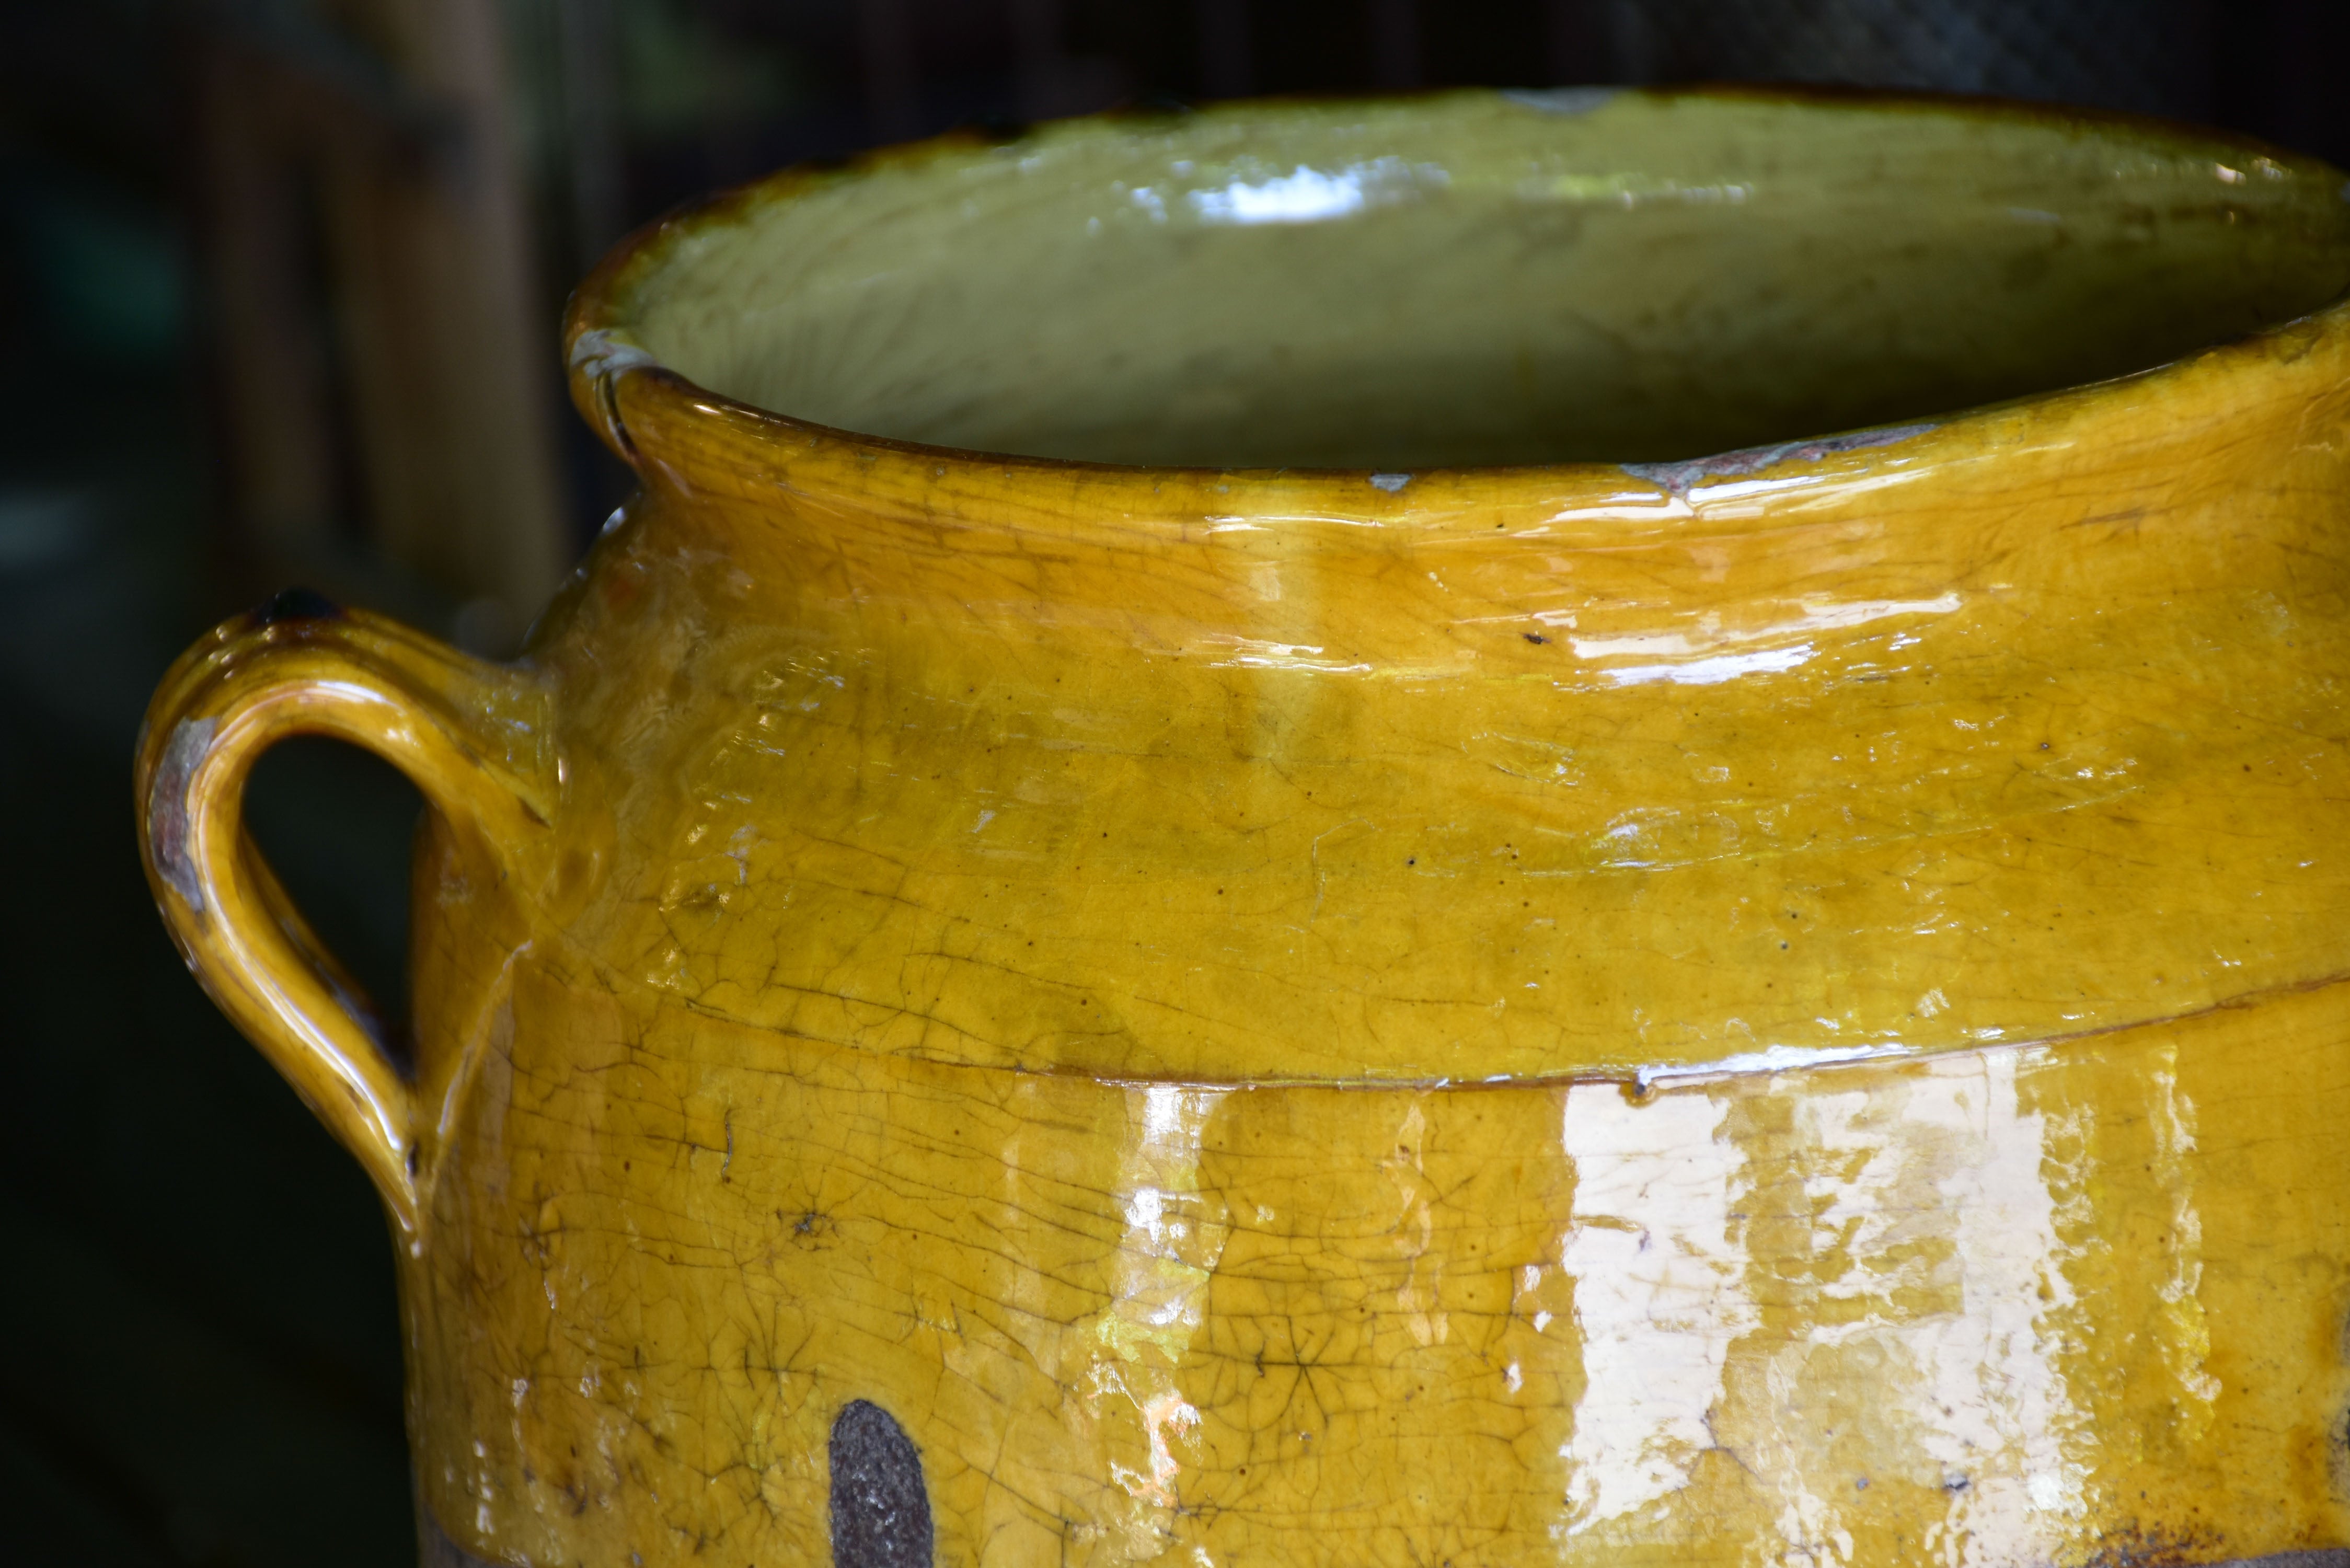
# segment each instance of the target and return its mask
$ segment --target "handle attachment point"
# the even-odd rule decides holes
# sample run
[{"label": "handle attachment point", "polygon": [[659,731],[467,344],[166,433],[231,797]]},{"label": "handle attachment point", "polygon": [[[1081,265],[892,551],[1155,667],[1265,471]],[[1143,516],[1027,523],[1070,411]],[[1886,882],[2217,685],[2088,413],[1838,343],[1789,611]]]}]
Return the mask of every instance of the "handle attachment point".
[{"label": "handle attachment point", "polygon": [[414,1237],[427,1164],[419,1087],[386,1053],[373,1012],[316,938],[244,831],[241,797],[252,765],[268,746],[293,733],[318,733],[373,751],[406,774],[460,840],[511,870],[546,832],[553,807],[542,687],[528,670],[485,663],[381,618],[340,609],[313,592],[288,590],[255,613],[225,624],[182,659],[157,691],[140,742],[139,791],[141,848],[165,922],[199,981],[368,1170],[403,1232]]}]

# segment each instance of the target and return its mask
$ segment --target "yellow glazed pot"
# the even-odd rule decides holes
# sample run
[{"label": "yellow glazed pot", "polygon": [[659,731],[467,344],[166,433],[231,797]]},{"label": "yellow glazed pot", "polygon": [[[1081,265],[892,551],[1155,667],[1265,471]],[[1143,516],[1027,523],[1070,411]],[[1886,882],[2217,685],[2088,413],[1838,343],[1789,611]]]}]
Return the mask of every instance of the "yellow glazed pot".
[{"label": "yellow glazed pot", "polygon": [[[1412,1565],[2343,1562],[2350,1536],[2350,207],[2338,170],[2171,127],[1938,101],[1575,93],[1279,107],[1067,124],[775,178],[641,234],[586,286],[570,321],[574,395],[642,483],[514,666],[484,666],[372,617],[294,601],[223,628],[172,671],[152,709],[137,784],[156,896],[198,975],[374,1175],[398,1234],[419,1502],[431,1562],[546,1565]],[[417,853],[413,1069],[397,1065],[239,829],[238,792],[257,752],[294,731],[341,735],[406,768],[432,804]]]}]

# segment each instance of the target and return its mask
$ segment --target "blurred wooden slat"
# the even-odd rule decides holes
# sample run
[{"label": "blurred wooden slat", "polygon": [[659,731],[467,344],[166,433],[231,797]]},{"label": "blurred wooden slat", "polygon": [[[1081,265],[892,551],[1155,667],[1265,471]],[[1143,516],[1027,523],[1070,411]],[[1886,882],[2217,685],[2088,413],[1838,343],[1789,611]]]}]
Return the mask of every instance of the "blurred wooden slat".
[{"label": "blurred wooden slat", "polygon": [[[233,512],[263,571],[313,574],[356,524],[370,552],[471,607],[475,641],[510,644],[553,589],[568,556],[554,462],[552,379],[538,362],[552,337],[533,283],[530,238],[509,136],[497,17],[492,0],[346,0],[332,18],[341,31],[290,40],[254,28],[212,39],[198,106],[208,258]],[[345,57],[380,62],[382,88],[366,92],[322,63]]]},{"label": "blurred wooden slat", "polygon": [[1201,61],[1201,78],[1204,96],[1212,99],[1237,98],[1251,91],[1252,67],[1247,0],[1194,0]]},{"label": "blurred wooden slat", "polygon": [[1065,47],[1064,31],[1066,19],[1061,0],[1009,0],[1008,16],[1013,50],[1014,103],[1018,117],[1032,121],[1097,111],[1112,106],[1125,91],[1123,74],[1114,60],[1072,56]]},{"label": "blurred wooden slat", "polygon": [[234,510],[246,546],[270,557],[300,553],[339,508],[327,325],[309,305],[309,223],[303,209],[304,165],[284,154],[285,133],[265,94],[255,90],[255,67],[240,49],[215,47],[203,49],[196,91],[202,138],[197,158],[213,341],[223,346],[213,367],[219,397],[215,421]]},{"label": "blurred wooden slat", "polygon": [[913,36],[904,0],[858,0],[868,110],[872,136],[878,143],[899,140],[915,135],[920,125],[920,87]]},{"label": "blurred wooden slat", "polygon": [[1421,47],[1417,0],[1367,0],[1370,75],[1373,85],[1396,90],[1419,86],[1422,78]]},{"label": "blurred wooden slat", "polygon": [[627,228],[626,179],[618,109],[619,88],[611,0],[556,0],[558,67],[562,88],[572,264],[583,276]]},{"label": "blurred wooden slat", "polygon": [[1016,101],[1022,117],[1034,119],[1053,114],[1060,83],[1059,7],[1056,0],[1009,0]]},{"label": "blurred wooden slat", "polygon": [[1544,16],[1550,82],[1559,85],[1583,85],[1611,80],[1605,19],[1601,13],[1607,0],[1546,0]]}]

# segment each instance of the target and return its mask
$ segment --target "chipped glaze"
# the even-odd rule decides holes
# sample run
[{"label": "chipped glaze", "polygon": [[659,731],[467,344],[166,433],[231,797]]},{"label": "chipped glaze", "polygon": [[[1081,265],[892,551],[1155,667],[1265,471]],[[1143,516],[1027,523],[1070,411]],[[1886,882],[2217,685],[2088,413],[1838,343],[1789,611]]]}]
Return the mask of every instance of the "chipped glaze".
[{"label": "chipped glaze", "polygon": [[[571,317],[575,399],[643,482],[515,666],[485,666],[362,612],[265,616],[224,626],[166,679],[140,753],[142,839],[159,901],[198,975],[370,1170],[399,1234],[417,1480],[433,1562],[519,1563],[1080,1564],[2210,1563],[2350,1545],[2350,999],[2345,972],[2350,336],[2350,216],[2326,168],[2131,121],[1894,102],[1627,94],[1531,104],[1490,94],[1055,127],[1003,147],[940,143],[841,173],[785,175],[638,237],[588,283]],[[1089,442],[1341,446],[1371,426],[1258,414],[1116,369],[1007,410],[949,340],[907,418],[995,428],[1023,457],[950,450],[939,427],[861,435],[759,410],[879,400],[923,365],[889,295],[1035,232],[1003,275],[1111,226],[1212,279],[1284,246],[1409,244],[1436,282],[1476,275],[1430,235],[1529,231],[1636,293],[1698,234],[1836,223],[1846,185],[1869,236],[1945,211],[1940,186],[1989,160],[2000,247],[2115,211],[2118,234],[2009,272],[1948,348],[2053,375],[2121,340],[2043,342],[2041,286],[2167,303],[2191,283],[2262,329],[2132,376],[1955,412],[1887,371],[1835,434],[1837,352],[1804,358],[1804,275],[1783,278],[1784,392],[1659,418],[1618,462],[1479,467],[1430,449],[1329,470],[1085,462]],[[400,1068],[238,826],[252,759],[297,730],[374,747],[420,783],[413,1071]],[[1430,384],[1574,456],[1575,390],[1453,369]],[[1205,365],[1274,375],[1243,351],[1267,317],[1159,274]],[[1349,354],[1368,270],[1283,360],[1307,385]],[[1082,322],[1125,286],[1071,264],[1055,284]],[[1431,312],[1525,303],[1505,275]],[[1659,306],[1658,353],[1709,330]],[[972,260],[971,311],[1010,309]],[[1712,459],[1690,431],[1756,436]]]}]

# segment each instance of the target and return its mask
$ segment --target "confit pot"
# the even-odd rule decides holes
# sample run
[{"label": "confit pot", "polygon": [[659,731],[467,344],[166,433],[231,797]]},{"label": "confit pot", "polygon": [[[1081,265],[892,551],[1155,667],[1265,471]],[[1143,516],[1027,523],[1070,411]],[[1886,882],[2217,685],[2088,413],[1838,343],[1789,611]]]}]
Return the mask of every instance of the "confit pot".
[{"label": "confit pot", "polygon": [[[2345,1559],[2350,1393],[2350,209],[2339,171],[2242,142],[2121,119],[1950,102],[1736,94],[1468,94],[1069,123],[781,175],[645,231],[584,286],[568,325],[575,400],[642,483],[513,665],[484,664],[374,617],[293,599],[213,633],[162,684],[140,749],[138,800],[156,897],[197,974],[374,1177],[398,1236],[415,1472],[428,1562],[547,1565],[2063,1563]],[[430,800],[415,866],[412,1058],[395,1057],[240,831],[240,786],[257,753],[295,731],[342,736],[403,767]]]}]

